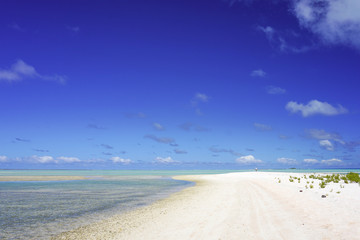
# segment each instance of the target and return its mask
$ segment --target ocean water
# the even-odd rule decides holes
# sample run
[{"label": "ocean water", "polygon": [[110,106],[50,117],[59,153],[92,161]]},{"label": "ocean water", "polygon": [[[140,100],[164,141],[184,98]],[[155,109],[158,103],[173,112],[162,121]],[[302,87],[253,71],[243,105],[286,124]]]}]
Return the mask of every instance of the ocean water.
[{"label": "ocean water", "polygon": [[[0,170],[0,176],[86,176],[91,178],[84,180],[60,181],[33,181],[11,182],[0,182],[0,239],[48,239],[57,234],[118,214],[146,205],[168,196],[173,193],[194,184],[188,182],[173,180],[168,176],[181,175],[208,174],[216,174],[232,172],[247,172],[255,170],[206,170],[162,171],[156,170],[152,171],[98,170]],[[269,169],[259,171],[314,173],[312,172],[335,173],[360,172],[360,169],[291,169],[273,170]]]},{"label": "ocean water", "polygon": [[110,177],[106,176],[87,180],[61,181],[13,182],[0,182],[0,239],[48,239],[55,235],[126,211],[149,204],[170,194],[184,188],[192,185],[192,183],[174,180],[168,178],[152,176],[131,177],[127,176],[114,176]]},{"label": "ocean water", "polygon": [[212,174],[217,174],[233,172],[247,172],[253,170],[0,170],[0,176],[164,176],[187,175]]}]

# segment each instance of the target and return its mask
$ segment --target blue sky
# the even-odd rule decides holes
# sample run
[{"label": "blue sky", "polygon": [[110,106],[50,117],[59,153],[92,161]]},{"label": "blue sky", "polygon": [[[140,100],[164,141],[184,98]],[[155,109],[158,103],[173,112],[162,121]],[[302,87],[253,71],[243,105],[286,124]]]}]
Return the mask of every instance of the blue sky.
[{"label": "blue sky", "polygon": [[270,168],[345,168],[360,167],[360,98],[359,92],[360,68],[360,3],[352,0],[322,0],[314,2],[309,0],[247,1],[203,0],[143,1],[120,0],[112,1],[3,1],[0,19],[0,134],[0,168],[23,168],[40,169],[44,168],[137,169],[227,169]]}]

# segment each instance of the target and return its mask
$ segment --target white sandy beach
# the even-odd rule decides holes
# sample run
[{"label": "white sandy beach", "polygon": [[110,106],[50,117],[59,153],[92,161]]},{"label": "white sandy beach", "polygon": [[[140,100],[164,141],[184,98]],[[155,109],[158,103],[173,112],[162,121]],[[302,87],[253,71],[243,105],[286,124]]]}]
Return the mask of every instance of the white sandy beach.
[{"label": "white sandy beach", "polygon": [[[235,173],[215,175],[180,176],[175,179],[195,181],[196,186],[185,189],[153,204],[122,215],[112,217],[112,218],[62,234],[53,239],[129,239],[154,240],[165,239],[169,240],[204,239],[208,240],[215,239],[288,239],[359,239],[360,233],[360,186],[354,183],[350,184],[342,184],[345,188],[340,188],[340,183],[331,183],[322,190],[315,179],[313,189],[305,189],[306,180],[302,179],[300,183],[296,182],[289,182],[289,175],[299,177],[305,175],[297,173],[272,173],[252,172],[250,173]],[[326,199],[320,196],[327,195]]]}]

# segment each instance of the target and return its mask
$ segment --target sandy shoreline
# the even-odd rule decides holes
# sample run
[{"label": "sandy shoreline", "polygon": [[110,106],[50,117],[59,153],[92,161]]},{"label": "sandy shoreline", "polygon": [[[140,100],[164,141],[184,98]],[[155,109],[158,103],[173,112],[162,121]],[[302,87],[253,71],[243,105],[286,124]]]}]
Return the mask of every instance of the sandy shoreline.
[{"label": "sandy shoreline", "polygon": [[[320,189],[315,179],[314,189],[305,189],[306,180],[302,179],[300,183],[289,181],[289,175],[300,177],[304,175],[299,173],[271,173],[253,172],[251,173],[236,173],[213,175],[181,176],[174,177],[175,179],[192,181],[196,182],[196,186],[185,189],[153,204],[97,223],[86,226],[61,234],[53,239],[187,239],[311,239],[358,239],[360,232],[360,186],[356,184],[344,184],[344,189],[338,184],[330,184],[325,189]],[[320,197],[327,194],[326,198]]]}]

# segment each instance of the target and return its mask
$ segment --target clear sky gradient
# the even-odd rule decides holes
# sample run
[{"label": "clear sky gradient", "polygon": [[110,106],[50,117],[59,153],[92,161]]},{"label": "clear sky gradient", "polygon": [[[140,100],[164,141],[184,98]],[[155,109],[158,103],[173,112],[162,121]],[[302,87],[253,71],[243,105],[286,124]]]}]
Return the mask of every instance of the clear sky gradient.
[{"label": "clear sky gradient", "polygon": [[0,30],[0,168],[46,169],[50,168],[123,169],[232,169],[265,168],[360,168],[360,2],[351,0],[320,0],[315,3],[309,0],[255,0],[251,1],[199,0],[39,1],[6,1],[1,2]]}]

